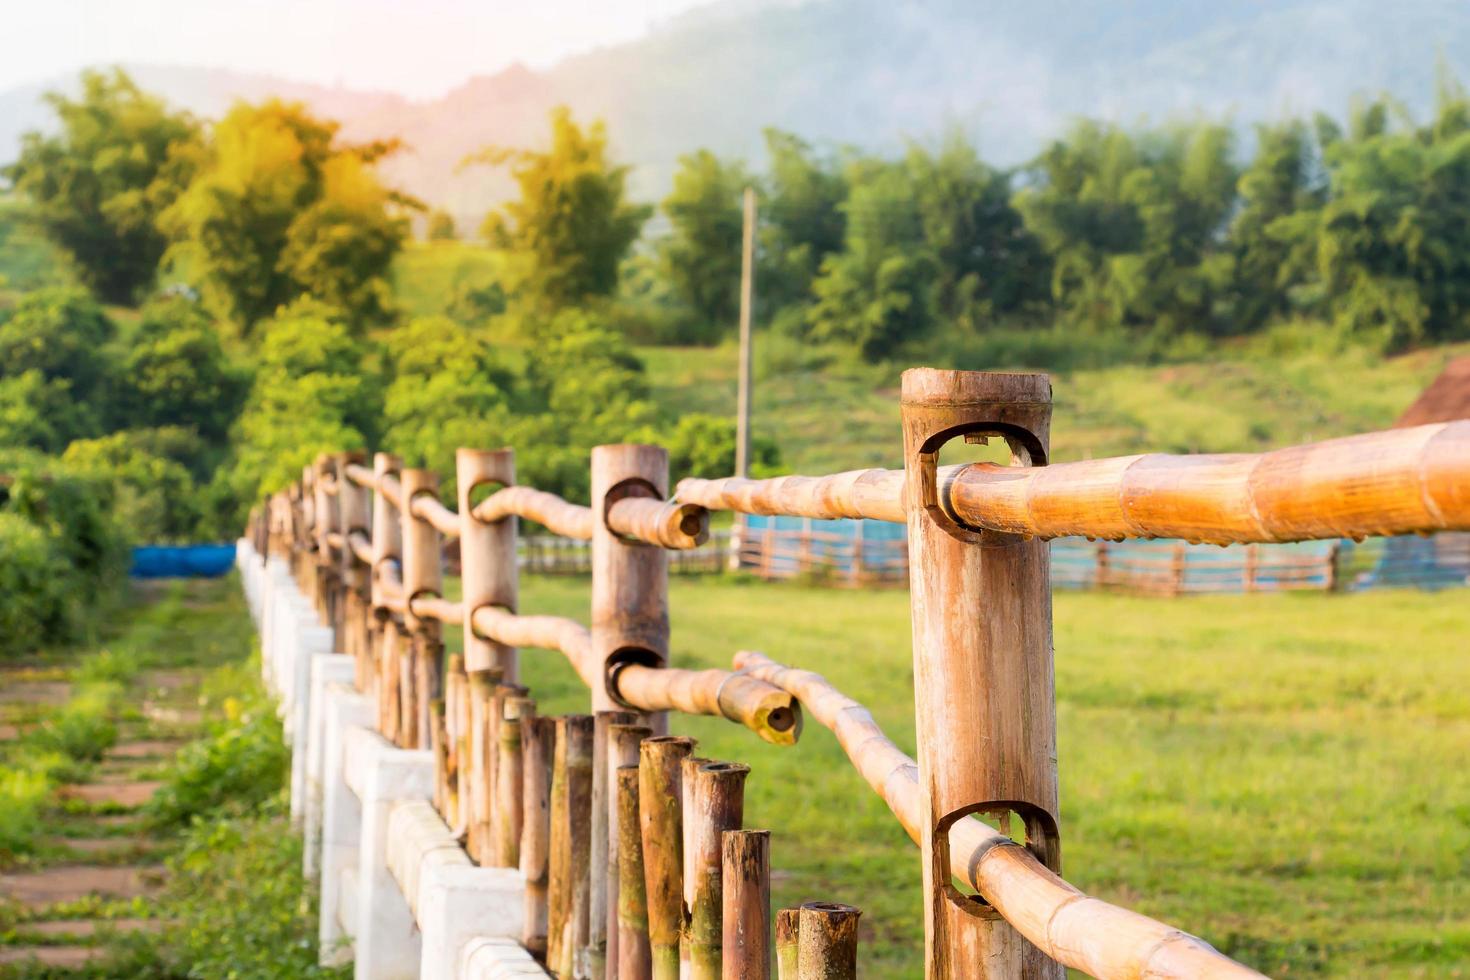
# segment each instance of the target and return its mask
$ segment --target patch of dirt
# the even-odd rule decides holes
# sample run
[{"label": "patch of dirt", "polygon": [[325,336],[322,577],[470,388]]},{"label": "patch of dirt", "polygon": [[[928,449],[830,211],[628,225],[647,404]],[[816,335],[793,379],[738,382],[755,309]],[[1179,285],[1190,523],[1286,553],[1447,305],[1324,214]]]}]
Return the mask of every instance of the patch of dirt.
[{"label": "patch of dirt", "polygon": [[34,907],[74,901],[93,895],[125,899],[155,895],[161,889],[163,868],[155,865],[109,866],[61,866],[33,872],[0,875],[0,897]]},{"label": "patch of dirt", "polygon": [[91,804],[106,804],[124,807],[138,807],[146,803],[163,784],[161,781],[120,780],[115,782],[102,782],[87,784],[79,784],[62,787],[57,796],[64,800],[75,800]]},{"label": "patch of dirt", "polygon": [[122,918],[97,920],[55,920],[24,923],[16,929],[28,936],[37,936],[50,939],[61,938],[86,939],[105,932],[156,932],[162,929],[164,921],[156,919]]},{"label": "patch of dirt", "polygon": [[197,688],[200,683],[200,675],[197,670],[183,669],[156,669],[147,671],[142,676],[144,686],[149,690],[171,692],[186,688]]},{"label": "patch of dirt", "polygon": [[124,859],[134,861],[147,857],[153,848],[148,841],[131,836],[97,837],[68,837],[54,838],[49,841],[52,845],[65,848],[84,859],[91,859],[100,863],[114,864],[123,863]]},{"label": "patch of dirt", "polygon": [[6,686],[4,693],[5,701],[12,704],[30,704],[57,705],[64,704],[70,697],[71,685],[64,681],[29,681]]},{"label": "patch of dirt", "polygon": [[144,739],[117,743],[107,754],[108,759],[138,759],[171,758],[185,742],[178,740]]},{"label": "patch of dirt", "polygon": [[143,716],[151,722],[175,725],[187,725],[194,726],[202,724],[203,718],[201,709],[190,707],[180,707],[154,703],[146,703],[143,708]]},{"label": "patch of dirt", "polygon": [[106,957],[107,949],[93,946],[13,946],[0,948],[0,964],[9,965],[36,963],[46,967],[64,969],[76,969]]},{"label": "patch of dirt", "polygon": [[18,739],[20,733],[19,729],[16,725],[10,724],[0,724],[0,741],[6,741]]}]

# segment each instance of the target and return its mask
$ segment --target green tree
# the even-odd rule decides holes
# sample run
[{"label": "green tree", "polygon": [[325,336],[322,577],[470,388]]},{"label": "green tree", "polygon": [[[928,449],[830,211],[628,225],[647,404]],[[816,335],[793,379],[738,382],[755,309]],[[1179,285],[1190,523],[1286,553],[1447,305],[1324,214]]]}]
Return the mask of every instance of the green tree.
[{"label": "green tree", "polygon": [[751,180],[739,162],[724,162],[706,149],[680,157],[671,192],[661,205],[672,226],[672,236],[661,243],[660,254],[663,270],[673,290],[696,318],[689,338],[709,342],[729,333],[736,324],[739,308],[739,287],[742,261],[743,191]]},{"label": "green tree", "polygon": [[0,321],[0,425],[10,434],[10,445],[26,444],[56,452],[72,439],[101,433],[111,411],[116,370],[110,348],[117,328],[83,289],[57,287],[25,293],[9,316]]},{"label": "green tree", "polygon": [[457,240],[458,236],[455,222],[453,216],[445,210],[435,209],[429,215],[427,227],[427,237],[430,242]]},{"label": "green tree", "polygon": [[481,232],[490,243],[525,257],[528,264],[522,284],[529,300],[559,307],[610,294],[617,286],[619,265],[637,237],[650,209],[625,201],[628,168],[608,160],[606,128],[600,121],[579,128],[566,107],[559,107],[551,113],[551,144],[549,150],[486,149],[467,161],[509,167],[520,195],[487,217]]},{"label": "green tree", "polygon": [[62,456],[62,462],[72,470],[110,487],[113,520],[127,529],[132,539],[144,543],[166,543],[192,540],[199,528],[201,514],[195,482],[188,470],[178,462],[150,451],[153,440],[150,433],[145,432],[119,432],[97,438],[72,441]]},{"label": "green tree", "polygon": [[205,299],[215,313],[249,335],[257,323],[300,296],[310,295],[339,307],[355,330],[385,314],[388,267],[408,233],[408,222],[397,211],[413,202],[382,187],[372,165],[395,144],[347,146],[336,143],[337,123],[312,117],[303,106],[273,100],[257,105],[238,104],[214,127],[204,167],[182,196],[161,216],[161,224],[177,242],[170,255],[201,285]]},{"label": "green tree", "polygon": [[130,427],[152,428],[175,427],[194,430],[205,445],[222,445],[250,387],[247,373],[233,364],[222,347],[214,323],[197,305],[181,297],[154,301],[146,307],[122,355],[118,397],[119,416]]},{"label": "green tree", "polygon": [[793,134],[772,128],[764,131],[769,166],[760,205],[760,292],[764,303],[773,308],[807,300],[812,282],[826,257],[842,250],[846,228],[846,215],[842,207],[849,190],[838,160],[822,154]]},{"label": "green tree", "polygon": [[34,217],[48,237],[73,258],[83,281],[109,303],[131,303],[153,279],[167,242],[156,226],[157,217],[180,193],[196,166],[198,126],[187,114],[170,112],[162,100],[143,93],[126,74],[116,68],[110,72],[83,72],[81,97],[73,100],[54,92],[44,97],[60,119],[60,130],[53,136],[32,131],[24,136],[19,159],[3,172],[31,203]]}]

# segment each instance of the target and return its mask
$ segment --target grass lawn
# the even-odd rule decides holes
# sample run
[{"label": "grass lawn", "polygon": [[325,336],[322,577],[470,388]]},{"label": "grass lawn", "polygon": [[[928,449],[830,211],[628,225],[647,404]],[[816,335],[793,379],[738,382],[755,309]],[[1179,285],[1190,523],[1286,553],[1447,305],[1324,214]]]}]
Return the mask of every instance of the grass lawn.
[{"label": "grass lawn", "polygon": [[[1386,592],[1351,596],[1297,595],[1156,600],[1089,594],[1059,594],[1055,608],[1064,871],[1088,892],[1169,921],[1272,975],[1437,976],[1470,974],[1470,643],[1470,604],[1463,593]],[[921,973],[917,851],[846,761],[831,734],[809,722],[798,747],[780,750],[721,720],[678,718],[675,729],[700,738],[702,755],[750,763],[746,825],[773,829],[774,901],[779,905],[815,899],[849,902],[864,908],[862,957],[867,978],[912,977]],[[676,664],[727,667],[732,652],[744,646],[819,672],[868,706],[897,743],[913,751],[907,593],[839,591],[723,580],[676,580],[671,597]],[[545,713],[587,709],[585,691],[556,655],[526,651],[523,670]],[[525,578],[521,611],[587,617],[586,580]]]}]

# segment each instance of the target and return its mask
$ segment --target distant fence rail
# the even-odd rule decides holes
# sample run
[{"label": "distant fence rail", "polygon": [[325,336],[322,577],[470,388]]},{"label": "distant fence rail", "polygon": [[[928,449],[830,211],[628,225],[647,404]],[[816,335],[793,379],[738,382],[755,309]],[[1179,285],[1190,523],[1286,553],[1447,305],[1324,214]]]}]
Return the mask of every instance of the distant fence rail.
[{"label": "distant fence rail", "polygon": [[[253,550],[287,563],[355,666],[355,685],[377,704],[377,731],[400,747],[432,750],[435,806],[478,864],[520,867],[525,876],[525,943],[557,977],[766,977],[773,946],[784,977],[855,977],[856,909],[819,902],[780,912],[771,936],[766,838],[741,835],[745,766],[696,758],[692,739],[663,737],[669,711],[727,718],[775,745],[796,744],[804,712],[834,732],[851,762],[921,849],[927,978],[1062,977],[1064,965],[1101,977],[1257,977],[1192,935],[1085,895],[1062,879],[1050,593],[1053,565],[1067,577],[1069,537],[1119,542],[1090,551],[1093,582],[1156,581],[1182,592],[1223,573],[1180,543],[1121,543],[1165,536],[1200,544],[1322,542],[1278,553],[1248,546],[1227,572],[1260,588],[1314,587],[1338,538],[1470,530],[1470,421],[1395,430],[1247,456],[1136,456],[1048,466],[1051,388],[1045,375],[913,370],[902,379],[903,468],[764,480],[684,480],[669,498],[666,453],[654,446],[602,446],[592,450],[590,507],[516,484],[511,450],[457,452],[458,510],[439,501],[437,476],[385,454],[324,456],[252,515]],[[816,675],[743,650],[728,670],[689,671],[669,666],[668,556],[697,550],[708,538],[708,508],[750,517],[738,544],[743,563],[764,533],[775,542],[783,520],[865,519],[893,524],[868,551],[869,523],[845,536],[802,524],[795,557],[772,548],[759,554],[769,572],[822,564],[863,582],[895,579],[902,554],[910,594],[918,761],[890,742],[866,710]],[[528,543],[518,558],[518,517],[587,546],[591,621],[518,613],[517,568],[567,564],[554,547]],[[560,651],[589,689],[592,714],[543,719],[517,671],[520,646]],[[1013,465],[937,466],[947,441],[997,435],[1010,447]],[[462,598],[444,596],[444,543],[458,539]],[[444,656],[444,627],[462,629],[463,655]],[[472,492],[502,487],[472,508]]]}]

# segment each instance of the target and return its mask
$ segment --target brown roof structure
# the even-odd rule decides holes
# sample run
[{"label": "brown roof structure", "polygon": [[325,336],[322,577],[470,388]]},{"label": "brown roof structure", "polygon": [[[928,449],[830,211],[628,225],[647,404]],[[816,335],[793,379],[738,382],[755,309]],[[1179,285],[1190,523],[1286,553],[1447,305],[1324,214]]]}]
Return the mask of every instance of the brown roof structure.
[{"label": "brown roof structure", "polygon": [[1395,427],[1407,427],[1440,422],[1470,419],[1470,356],[1464,356],[1451,361],[1444,370],[1423,392],[1420,397],[1396,420]]}]

